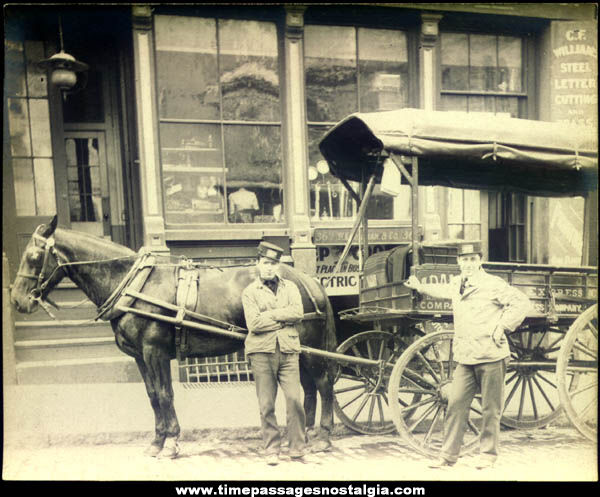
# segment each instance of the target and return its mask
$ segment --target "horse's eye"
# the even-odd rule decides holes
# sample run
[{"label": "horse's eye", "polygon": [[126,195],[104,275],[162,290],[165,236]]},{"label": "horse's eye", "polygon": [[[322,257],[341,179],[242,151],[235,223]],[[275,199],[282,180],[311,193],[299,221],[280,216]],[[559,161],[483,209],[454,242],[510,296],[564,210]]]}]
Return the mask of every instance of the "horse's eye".
[{"label": "horse's eye", "polygon": [[28,261],[33,264],[39,263],[40,261],[42,256],[42,252],[39,250],[32,250],[28,252],[27,257]]}]

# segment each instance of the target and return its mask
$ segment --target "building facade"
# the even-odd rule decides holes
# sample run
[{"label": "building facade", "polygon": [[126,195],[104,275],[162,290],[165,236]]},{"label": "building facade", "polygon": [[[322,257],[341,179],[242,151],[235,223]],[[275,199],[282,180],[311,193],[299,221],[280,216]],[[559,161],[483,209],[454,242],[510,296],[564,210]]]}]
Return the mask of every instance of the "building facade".
[{"label": "building facade", "polygon": [[[321,280],[337,310],[357,305],[359,252],[352,252],[341,274],[330,274],[349,235],[357,207],[319,153],[318,142],[328,128],[350,113],[389,110],[407,107],[492,113],[537,120],[570,121],[597,127],[597,7],[593,4],[449,4],[297,5],[281,6],[202,6],[10,7],[6,12],[5,59],[3,205],[3,245],[12,273],[34,228],[58,212],[60,225],[106,237],[125,245],[221,264],[248,262],[262,238],[282,245],[293,264]],[[576,265],[597,265],[597,196],[560,200],[438,187],[422,187],[419,208],[424,240],[465,239],[482,241],[487,260]],[[392,197],[376,188],[368,209],[372,251],[384,250],[410,241],[411,202],[405,185]],[[72,91],[62,92],[48,82],[49,74],[36,64],[62,48],[90,66]]]}]

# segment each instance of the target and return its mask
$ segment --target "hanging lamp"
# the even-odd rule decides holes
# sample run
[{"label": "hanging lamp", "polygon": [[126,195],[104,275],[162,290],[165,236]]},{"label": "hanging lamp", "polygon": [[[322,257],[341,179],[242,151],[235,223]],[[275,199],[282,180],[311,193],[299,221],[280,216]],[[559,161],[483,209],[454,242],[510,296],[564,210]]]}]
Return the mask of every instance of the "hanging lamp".
[{"label": "hanging lamp", "polygon": [[[75,87],[78,81],[78,73],[84,73],[89,69],[88,65],[75,59],[76,58],[64,51],[64,47],[62,25],[61,17],[59,15],[59,27],[60,51],[49,58],[38,62],[38,66],[51,72],[50,77],[51,84],[57,87],[63,92],[69,92]],[[85,81],[83,84],[79,86],[85,86]]]}]

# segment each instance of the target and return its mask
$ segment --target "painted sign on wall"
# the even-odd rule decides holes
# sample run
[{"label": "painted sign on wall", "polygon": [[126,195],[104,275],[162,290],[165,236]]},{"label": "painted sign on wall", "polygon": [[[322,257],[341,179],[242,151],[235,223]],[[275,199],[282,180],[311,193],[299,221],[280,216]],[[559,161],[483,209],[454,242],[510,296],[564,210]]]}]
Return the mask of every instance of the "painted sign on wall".
[{"label": "painted sign on wall", "polygon": [[551,120],[555,122],[568,122],[581,125],[596,126],[598,122],[597,115],[598,92],[597,83],[598,72],[597,59],[597,25],[592,22],[561,22],[552,22],[551,73]]}]

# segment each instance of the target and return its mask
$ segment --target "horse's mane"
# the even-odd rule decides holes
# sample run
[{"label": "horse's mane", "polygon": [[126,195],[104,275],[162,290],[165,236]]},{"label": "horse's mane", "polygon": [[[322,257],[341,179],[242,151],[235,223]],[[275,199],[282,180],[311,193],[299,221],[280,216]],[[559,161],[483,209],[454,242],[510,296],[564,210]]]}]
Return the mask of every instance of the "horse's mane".
[{"label": "horse's mane", "polygon": [[113,255],[126,256],[133,255],[136,253],[129,248],[114,242],[110,240],[86,233],[62,228],[56,228],[55,232],[55,236],[58,235],[61,240],[66,240],[70,242],[70,244],[77,241],[86,242],[94,246],[94,250],[99,250],[106,253],[106,255],[115,256]]}]

